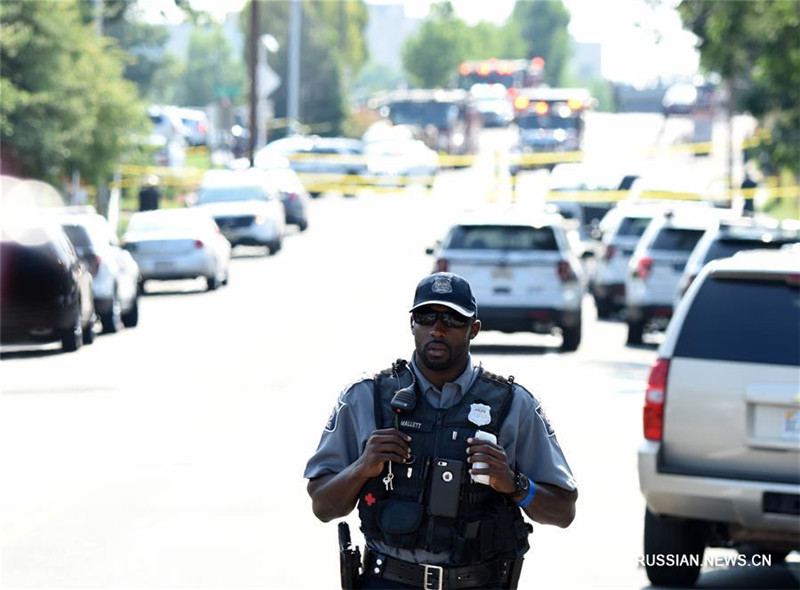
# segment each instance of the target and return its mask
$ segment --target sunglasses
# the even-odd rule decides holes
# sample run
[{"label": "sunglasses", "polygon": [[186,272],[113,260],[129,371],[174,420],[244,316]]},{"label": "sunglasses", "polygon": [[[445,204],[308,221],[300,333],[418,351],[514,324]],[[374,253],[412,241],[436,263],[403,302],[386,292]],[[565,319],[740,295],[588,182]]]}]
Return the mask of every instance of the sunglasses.
[{"label": "sunglasses", "polygon": [[468,325],[470,319],[460,314],[449,311],[444,311],[422,310],[422,311],[412,311],[412,317],[415,323],[424,326],[431,326],[435,324],[437,320],[441,320],[446,327],[455,328],[462,328]]}]

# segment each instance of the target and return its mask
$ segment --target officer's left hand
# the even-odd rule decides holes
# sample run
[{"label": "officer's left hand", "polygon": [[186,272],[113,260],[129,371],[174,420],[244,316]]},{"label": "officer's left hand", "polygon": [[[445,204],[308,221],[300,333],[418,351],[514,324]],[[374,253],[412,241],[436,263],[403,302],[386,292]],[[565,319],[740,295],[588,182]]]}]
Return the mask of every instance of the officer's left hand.
[{"label": "officer's left hand", "polygon": [[472,468],[468,471],[472,475],[488,474],[490,478],[490,486],[495,490],[501,493],[512,493],[516,490],[515,475],[509,464],[504,448],[498,444],[473,438],[467,438],[468,463],[487,463],[488,467],[480,469]]}]

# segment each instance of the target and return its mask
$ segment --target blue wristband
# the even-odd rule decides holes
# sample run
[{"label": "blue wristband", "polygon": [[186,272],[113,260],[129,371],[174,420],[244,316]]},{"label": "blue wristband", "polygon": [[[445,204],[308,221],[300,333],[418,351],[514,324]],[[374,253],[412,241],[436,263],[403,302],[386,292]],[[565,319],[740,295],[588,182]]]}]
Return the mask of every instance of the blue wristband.
[{"label": "blue wristband", "polygon": [[529,485],[529,490],[527,495],[524,499],[516,503],[520,508],[525,509],[532,501],[535,494],[536,489],[533,481],[528,477]]}]

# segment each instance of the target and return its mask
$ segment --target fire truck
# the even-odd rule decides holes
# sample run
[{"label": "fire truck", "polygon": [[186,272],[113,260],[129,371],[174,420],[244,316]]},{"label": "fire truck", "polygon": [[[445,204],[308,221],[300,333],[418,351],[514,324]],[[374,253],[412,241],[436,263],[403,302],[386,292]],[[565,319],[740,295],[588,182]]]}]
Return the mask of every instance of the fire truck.
[{"label": "fire truck", "polygon": [[374,97],[372,103],[382,117],[389,120],[395,125],[403,125],[415,128],[417,137],[422,140],[432,149],[441,154],[454,155],[467,155],[476,153],[478,146],[478,135],[481,128],[481,117],[469,92],[457,89],[446,90],[442,89],[410,89],[390,91]]},{"label": "fire truck", "polygon": [[531,60],[523,59],[502,59],[492,58],[484,60],[470,61],[464,61],[459,66],[455,84],[457,88],[469,90],[476,84],[501,84],[513,94],[524,88],[534,88],[539,86],[542,82],[545,61],[540,57],[535,57]]},{"label": "fire truck", "polygon": [[547,157],[534,157],[533,154],[559,152],[578,152],[582,150],[586,112],[595,107],[596,101],[586,89],[576,88],[541,88],[521,90],[514,101],[515,122],[519,133],[518,143],[515,152],[517,162],[512,166],[512,174],[520,169],[535,168],[540,163],[550,167],[562,158],[554,157],[547,161]]}]

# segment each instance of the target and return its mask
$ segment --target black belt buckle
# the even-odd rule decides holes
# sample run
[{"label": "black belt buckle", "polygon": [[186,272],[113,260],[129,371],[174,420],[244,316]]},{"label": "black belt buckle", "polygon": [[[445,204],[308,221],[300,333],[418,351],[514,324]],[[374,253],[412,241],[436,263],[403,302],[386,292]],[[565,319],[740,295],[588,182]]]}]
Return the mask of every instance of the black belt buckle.
[{"label": "black belt buckle", "polygon": [[[443,586],[444,571],[442,566],[422,564],[424,568],[423,579],[423,590],[442,590]],[[431,576],[435,576],[435,580],[431,580]]]}]

